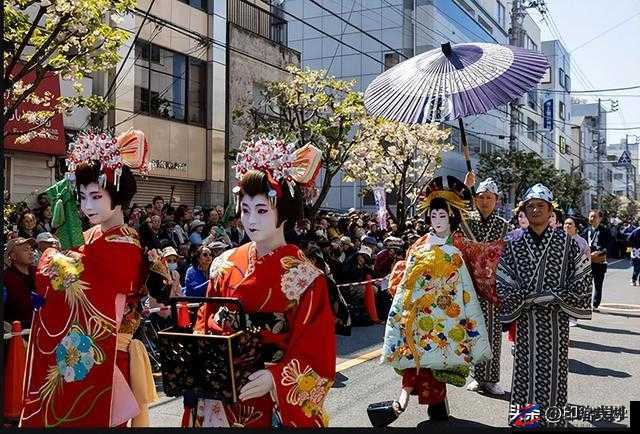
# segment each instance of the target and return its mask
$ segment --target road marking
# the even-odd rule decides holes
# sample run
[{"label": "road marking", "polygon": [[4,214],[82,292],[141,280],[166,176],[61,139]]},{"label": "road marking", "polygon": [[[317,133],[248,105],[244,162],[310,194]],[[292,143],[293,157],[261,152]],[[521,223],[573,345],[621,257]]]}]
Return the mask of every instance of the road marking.
[{"label": "road marking", "polygon": [[343,362],[336,365],[336,372],[340,372],[352,367],[379,357],[381,353],[381,349],[378,349],[365,354],[364,354],[352,359]]}]

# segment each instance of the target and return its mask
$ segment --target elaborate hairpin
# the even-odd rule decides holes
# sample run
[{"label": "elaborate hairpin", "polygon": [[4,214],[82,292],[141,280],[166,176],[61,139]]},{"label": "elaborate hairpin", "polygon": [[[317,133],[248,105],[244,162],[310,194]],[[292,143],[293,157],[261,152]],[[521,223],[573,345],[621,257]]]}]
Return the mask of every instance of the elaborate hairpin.
[{"label": "elaborate hairpin", "polygon": [[70,180],[75,181],[74,173],[79,166],[95,164],[97,161],[100,165],[100,174],[98,180],[100,187],[105,188],[108,183],[113,184],[118,191],[122,169],[125,165],[144,174],[148,173],[149,153],[149,146],[145,134],[138,130],[130,130],[115,138],[106,133],[95,133],[91,131],[80,133],[70,145],[66,160],[68,172],[67,176]]},{"label": "elaborate hairpin", "polygon": [[275,208],[278,198],[282,198],[282,181],[289,189],[290,195],[294,196],[296,183],[301,188],[306,202],[313,200],[313,192],[315,188],[315,180],[320,168],[322,153],[317,147],[306,145],[296,150],[293,143],[287,143],[281,139],[272,139],[262,138],[254,141],[242,141],[240,150],[237,155],[234,167],[236,177],[239,181],[249,170],[259,170],[266,174],[270,189],[267,195],[271,205]]}]

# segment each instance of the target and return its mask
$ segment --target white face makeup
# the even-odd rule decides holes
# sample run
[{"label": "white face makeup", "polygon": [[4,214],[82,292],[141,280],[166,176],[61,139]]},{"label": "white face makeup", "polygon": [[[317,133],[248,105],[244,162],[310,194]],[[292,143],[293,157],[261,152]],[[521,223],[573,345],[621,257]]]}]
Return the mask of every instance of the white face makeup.
[{"label": "white face makeup", "polygon": [[253,197],[244,195],[241,201],[241,222],[248,236],[252,241],[257,242],[263,241],[272,238],[277,230],[277,210],[271,207],[265,194],[260,194]]},{"label": "white face makeup", "polygon": [[88,218],[92,225],[101,224],[110,219],[116,214],[122,211],[119,205],[112,209],[111,208],[111,197],[107,190],[101,189],[97,183],[92,183],[90,184],[80,186],[80,198],[81,210]]},{"label": "white face makeup", "polygon": [[447,211],[441,209],[431,210],[430,217],[431,221],[431,225],[437,234],[440,235],[450,232],[450,225],[449,216]]}]

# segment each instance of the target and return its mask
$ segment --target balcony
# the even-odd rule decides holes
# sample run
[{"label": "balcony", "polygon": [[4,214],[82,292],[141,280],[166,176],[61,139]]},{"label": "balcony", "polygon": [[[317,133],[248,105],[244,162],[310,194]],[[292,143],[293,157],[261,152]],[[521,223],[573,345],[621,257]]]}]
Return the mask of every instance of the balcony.
[{"label": "balcony", "polygon": [[288,41],[287,30],[287,20],[277,16],[266,9],[251,3],[245,0],[228,0],[228,21],[246,30],[268,39],[280,45],[286,46]]}]

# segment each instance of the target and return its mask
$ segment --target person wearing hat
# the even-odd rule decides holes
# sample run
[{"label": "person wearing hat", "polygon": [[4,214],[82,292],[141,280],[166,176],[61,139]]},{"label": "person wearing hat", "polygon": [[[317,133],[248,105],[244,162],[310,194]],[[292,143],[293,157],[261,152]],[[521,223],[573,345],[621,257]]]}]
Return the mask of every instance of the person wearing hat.
[{"label": "person wearing hat", "polygon": [[399,238],[390,236],[385,239],[383,244],[385,248],[375,255],[374,270],[374,276],[377,278],[381,278],[389,275],[395,263],[399,260],[403,260],[402,253],[404,242]]},{"label": "person wearing hat", "polygon": [[191,245],[196,247],[202,245],[203,242],[202,235],[205,225],[204,221],[198,220],[193,220],[190,225],[189,230],[190,228],[190,237]]},{"label": "person wearing hat", "polygon": [[[178,260],[180,257],[174,247],[170,246],[161,250],[161,256],[162,260],[166,265],[171,277],[171,281],[167,282],[170,286],[168,298],[184,296],[182,290],[180,283],[180,275],[178,271]],[[150,309],[159,307],[162,308],[167,308],[166,301],[163,299],[164,303],[157,300],[153,297],[149,296],[146,303],[146,307]],[[166,309],[157,313],[158,316],[165,319],[171,316],[170,310]]]},{"label": "person wearing hat", "polygon": [[34,239],[18,237],[7,241],[4,254],[4,258],[5,268],[3,276],[3,283],[7,291],[7,298],[4,304],[4,320],[10,323],[14,321],[20,321],[23,328],[29,328],[32,320],[33,309],[31,293],[35,291],[35,283],[34,250],[36,243]]},{"label": "person wearing hat", "polygon": [[231,247],[232,246],[230,246],[224,242],[219,240],[220,241],[214,241],[208,244],[207,246],[211,252],[212,258],[214,259],[221,255],[222,253]]},{"label": "person wearing hat", "polygon": [[[553,211],[553,194],[544,184],[536,184],[527,191],[524,197],[524,208],[530,224],[521,238],[508,241],[500,260],[497,271],[497,294],[500,301],[499,320],[504,323],[516,322],[517,337],[515,344],[510,408],[518,411],[525,406],[535,403],[540,405],[540,425],[554,425],[544,417],[546,410],[553,407],[563,409],[567,403],[569,332],[569,318],[591,319],[591,273],[589,260],[582,252],[577,242],[564,232],[549,228],[549,218]],[[562,418],[558,425],[564,425]]]},{"label": "person wearing hat", "polygon": [[47,248],[60,248],[60,244],[57,238],[49,232],[42,232],[36,237],[35,241],[37,246],[37,250],[35,253],[35,259],[34,264],[37,264],[41,256]]},{"label": "person wearing hat", "polygon": [[[504,239],[509,229],[509,223],[495,212],[500,195],[497,183],[490,177],[479,183],[474,200],[478,213],[477,217],[470,217],[467,221],[466,236],[475,241],[485,243]],[[482,391],[494,395],[504,395],[504,390],[499,386],[500,376],[500,369],[502,333],[502,328],[497,316],[497,306],[480,296],[480,303],[485,317],[485,321],[490,338],[492,353],[492,357],[489,361],[473,366],[473,381],[467,386],[467,390],[474,391]]]}]

